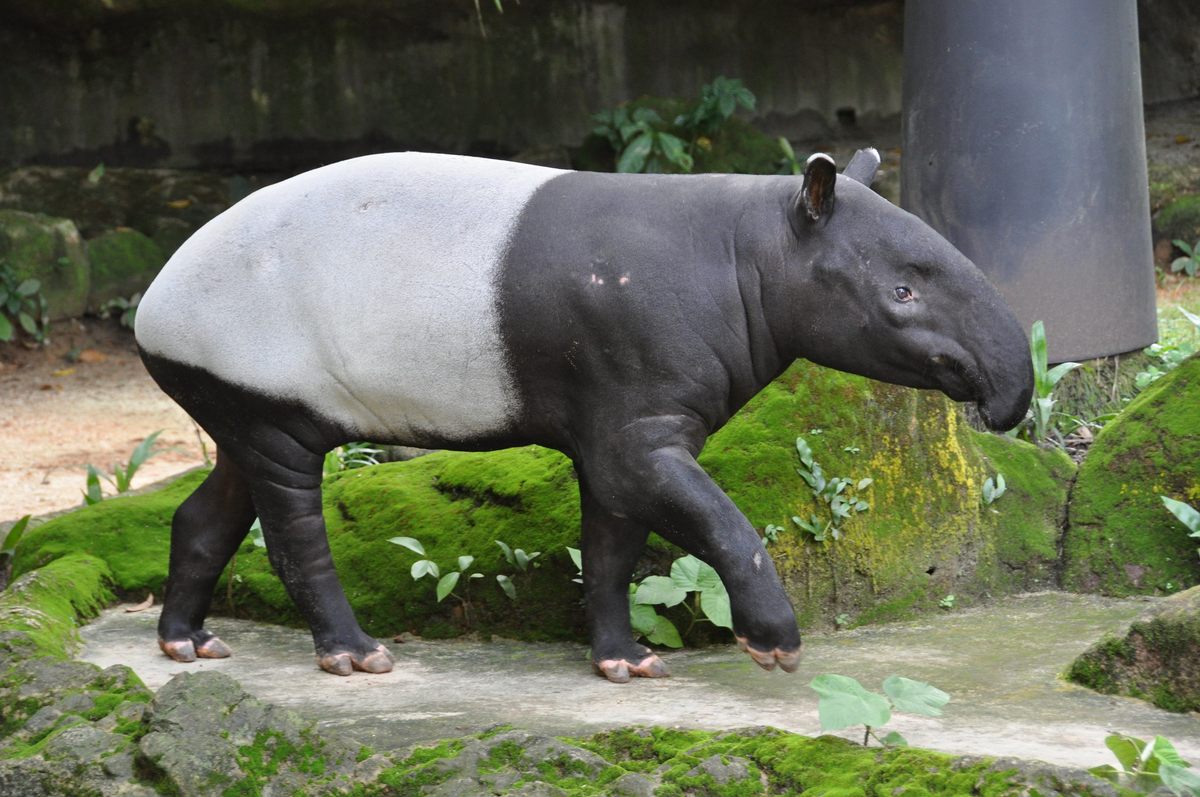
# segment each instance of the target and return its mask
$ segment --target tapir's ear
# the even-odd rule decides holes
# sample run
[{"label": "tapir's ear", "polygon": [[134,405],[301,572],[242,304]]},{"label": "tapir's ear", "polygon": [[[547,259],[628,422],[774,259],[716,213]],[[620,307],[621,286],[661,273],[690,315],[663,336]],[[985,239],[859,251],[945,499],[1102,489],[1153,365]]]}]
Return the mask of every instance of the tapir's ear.
[{"label": "tapir's ear", "polygon": [[846,176],[869,187],[875,179],[877,170],[881,162],[881,158],[878,151],[874,147],[858,150],[852,158],[843,173]]},{"label": "tapir's ear", "polygon": [[812,222],[828,216],[832,212],[834,204],[834,190],[837,176],[835,163],[831,157],[823,153],[816,153],[808,157],[798,204],[802,215]]}]

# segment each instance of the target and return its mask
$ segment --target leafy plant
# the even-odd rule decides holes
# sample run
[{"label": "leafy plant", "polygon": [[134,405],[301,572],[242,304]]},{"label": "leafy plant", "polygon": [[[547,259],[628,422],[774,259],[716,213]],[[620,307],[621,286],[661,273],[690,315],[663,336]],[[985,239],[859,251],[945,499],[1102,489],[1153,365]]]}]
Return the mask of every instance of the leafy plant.
[{"label": "leafy plant", "polygon": [[470,585],[473,580],[483,578],[483,574],[478,572],[466,573],[474,561],[474,557],[469,555],[459,555],[456,559],[457,569],[444,571],[428,557],[423,546],[417,539],[410,537],[392,537],[388,541],[418,554],[422,558],[414,562],[410,569],[410,573],[414,581],[419,581],[427,577],[432,578],[435,583],[434,591],[437,602],[441,603],[448,597],[456,598],[462,608],[464,621],[468,627],[472,625],[472,617],[473,605],[470,599]]},{"label": "leafy plant", "polygon": [[383,453],[382,449],[374,448],[370,443],[362,442],[352,442],[327,452],[324,459],[323,468],[324,475],[328,476],[342,471],[375,465],[379,464],[378,455]]},{"label": "leafy plant", "polygon": [[1145,792],[1150,792],[1161,786],[1165,786],[1178,797],[1200,797],[1200,777],[1179,754],[1169,740],[1161,736],[1157,736],[1149,742],[1123,734],[1113,734],[1105,738],[1105,743],[1118,761],[1119,769],[1110,765],[1103,765],[1088,770],[1094,775],[1123,786]]},{"label": "leafy plant", "polygon": [[799,175],[803,173],[804,169],[804,165],[799,161],[791,144],[786,137],[780,136],[777,140],[783,155],[781,162],[781,172],[785,174]]},{"label": "leafy plant", "polygon": [[102,477],[112,484],[118,494],[126,492],[131,488],[133,478],[142,465],[155,453],[154,446],[162,429],[151,434],[135,447],[127,463],[114,463],[112,475],[103,474],[91,464],[87,464],[86,490],[83,492],[85,505],[92,505],[103,500],[103,496],[100,481]]},{"label": "leafy plant", "polygon": [[142,297],[141,292],[137,292],[127,299],[122,297],[112,299],[102,305],[99,310],[99,318],[106,319],[116,316],[121,326],[130,330],[134,329],[137,309]]},{"label": "leafy plant", "polygon": [[1187,503],[1163,495],[1159,496],[1167,509],[1188,529],[1190,538],[1200,538],[1200,512]]},{"label": "leafy plant", "polygon": [[[1139,390],[1143,390],[1155,381],[1174,369],[1198,350],[1194,339],[1200,332],[1200,317],[1181,307],[1176,308],[1191,325],[1192,336],[1179,335],[1169,338],[1164,334],[1164,342],[1156,343],[1146,349],[1147,354],[1159,361],[1159,365],[1152,365],[1135,375],[1135,387]],[[1160,328],[1166,330],[1167,326],[1160,323]]]},{"label": "leafy plant", "polygon": [[18,327],[38,344],[45,344],[49,321],[46,299],[42,294],[40,281],[32,278],[20,280],[7,262],[0,260],[0,342],[10,342],[15,339]]},{"label": "leafy plant", "polygon": [[667,608],[681,606],[690,614],[690,622],[684,634],[690,633],[698,622],[707,622],[716,626],[732,630],[732,620],[729,596],[716,571],[710,566],[694,556],[689,555],[676,559],[672,564],[670,576],[647,575],[639,584],[630,584],[630,620],[635,631],[652,643],[674,648],[682,647],[682,636],[673,622],[656,612],[655,605]]},{"label": "leafy plant", "polygon": [[1054,389],[1065,375],[1080,366],[1078,362],[1063,362],[1049,369],[1047,355],[1047,342],[1043,323],[1040,319],[1031,326],[1031,355],[1035,380],[1035,389],[1027,419],[1032,421],[1032,428],[1024,424],[1009,432],[1010,437],[1024,431],[1029,442],[1040,443],[1046,441],[1063,445],[1063,435],[1054,418],[1062,414],[1053,412],[1056,401],[1053,395]]},{"label": "leafy plant", "polygon": [[1200,267],[1200,240],[1194,245],[1189,245],[1185,240],[1175,239],[1171,243],[1186,254],[1182,257],[1177,258],[1171,262],[1171,272],[1177,274],[1183,272],[1189,277],[1195,277]]},{"label": "leafy plant", "polygon": [[27,514],[16,521],[10,528],[4,538],[0,543],[0,589],[4,588],[7,584],[12,561],[15,556],[15,552],[30,522],[31,516]]},{"label": "leafy plant", "polygon": [[819,506],[823,504],[825,517],[818,514],[810,514],[808,520],[796,515],[791,518],[792,522],[819,543],[831,538],[835,540],[841,539],[843,522],[861,513],[869,511],[869,503],[857,495],[873,484],[873,479],[868,477],[861,478],[856,481],[848,477],[826,477],[820,464],[815,459],[812,449],[803,437],[796,437],[796,448],[800,461],[797,472],[809,487]]},{"label": "leafy plant", "polygon": [[985,505],[990,505],[1003,496],[1007,488],[1005,479],[1002,473],[997,473],[995,477],[988,477],[985,481],[982,488],[982,498]]},{"label": "leafy plant", "polygon": [[954,609],[956,605],[956,596],[953,594],[948,594],[938,601],[938,606],[941,608],[949,611]]},{"label": "leafy plant", "polygon": [[689,113],[678,115],[674,121],[675,127],[692,132],[692,145],[699,136],[711,137],[717,134],[722,126],[731,118],[739,106],[751,111],[756,107],[756,96],[738,80],[719,76],[709,84],[702,87],[699,101]]},{"label": "leafy plant", "polygon": [[892,731],[881,737],[875,732],[890,721],[892,710],[933,717],[942,715],[941,709],[950,699],[949,695],[929,684],[893,675],[883,682],[883,695],[867,690],[854,678],[835,674],[823,674],[813,678],[809,685],[819,695],[818,710],[822,731],[832,731],[860,725],[865,727],[863,741],[864,747],[873,738],[884,746],[904,746],[908,743],[898,732]]},{"label": "leafy plant", "polygon": [[616,170],[622,173],[660,173],[668,171],[690,172],[695,162],[684,140],[665,130],[666,124],[657,112],[649,108],[637,108],[631,113],[623,106],[612,110],[599,112],[592,117],[597,124],[593,132],[607,138],[617,155]]},{"label": "leafy plant", "polygon": [[[507,562],[518,570],[527,586],[532,574],[533,569],[540,567],[540,562],[534,562],[541,556],[541,552],[527,553],[519,548],[513,549],[501,540],[495,540],[496,544],[500,547]],[[517,592],[515,584],[511,576],[501,574],[496,576],[496,580],[508,597],[515,601],[517,597]]]}]

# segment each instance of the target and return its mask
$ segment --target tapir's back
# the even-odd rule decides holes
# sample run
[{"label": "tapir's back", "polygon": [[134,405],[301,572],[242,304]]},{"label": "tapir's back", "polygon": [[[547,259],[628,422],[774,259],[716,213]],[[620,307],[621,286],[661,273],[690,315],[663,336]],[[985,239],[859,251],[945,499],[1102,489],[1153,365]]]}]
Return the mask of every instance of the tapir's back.
[{"label": "tapir's back", "polygon": [[409,439],[435,429],[441,438],[469,440],[502,429],[514,411],[515,392],[500,343],[495,297],[498,264],[522,209],[537,187],[563,172],[507,162],[401,152],[359,158],[311,171],[255,193],[206,225],[175,254],[143,298],[135,325],[138,342],[149,355],[201,368],[224,380],[272,396],[301,402],[327,418],[372,439]]}]

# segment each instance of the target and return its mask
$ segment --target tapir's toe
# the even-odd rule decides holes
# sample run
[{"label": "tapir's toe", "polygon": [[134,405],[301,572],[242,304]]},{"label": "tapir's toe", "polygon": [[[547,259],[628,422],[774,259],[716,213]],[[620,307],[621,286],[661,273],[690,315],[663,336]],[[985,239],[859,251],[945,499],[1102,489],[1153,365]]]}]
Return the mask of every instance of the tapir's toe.
[{"label": "tapir's toe", "polygon": [[211,636],[199,645],[195,647],[195,655],[200,658],[220,659],[231,656],[232,651],[227,644],[215,636]]},{"label": "tapir's toe", "polygon": [[762,668],[769,671],[775,669],[776,666],[789,673],[795,672],[799,667],[801,652],[799,648],[792,650],[784,650],[777,647],[769,651],[762,651],[751,646],[746,638],[738,636],[736,640],[739,648],[748,653],[753,660]]},{"label": "tapir's toe", "polygon": [[593,667],[597,674],[602,676],[615,683],[627,683],[634,677],[656,678],[669,677],[670,673],[666,665],[657,655],[649,654],[634,662],[624,659],[604,659],[593,662]]},{"label": "tapir's toe", "polygon": [[393,668],[394,660],[391,654],[382,644],[378,644],[373,650],[362,654],[346,651],[335,651],[317,656],[317,663],[320,668],[330,673],[341,676],[347,676],[357,671],[375,674],[390,672]]},{"label": "tapir's toe", "polygon": [[194,644],[191,639],[175,640],[170,641],[159,638],[158,643],[161,651],[166,655],[175,661],[187,663],[196,661],[197,653]]}]

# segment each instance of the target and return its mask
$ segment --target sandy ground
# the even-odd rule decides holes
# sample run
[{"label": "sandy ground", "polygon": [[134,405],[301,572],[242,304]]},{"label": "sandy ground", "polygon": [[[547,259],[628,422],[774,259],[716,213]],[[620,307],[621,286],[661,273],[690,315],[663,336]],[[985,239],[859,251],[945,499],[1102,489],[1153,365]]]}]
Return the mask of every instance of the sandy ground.
[{"label": "sandy ground", "polygon": [[[45,350],[19,350],[11,345],[0,350],[0,528],[25,514],[41,515],[76,507],[81,501],[89,462],[110,475],[115,462],[126,463],[134,447],[150,434],[161,429],[155,454],[138,471],[132,483],[136,489],[204,463],[196,428],[186,414],[159,390],[145,371],[136,352],[132,333],[118,328],[114,322],[86,319],[51,324],[51,345]],[[114,488],[105,482],[105,494],[113,494]],[[210,456],[214,452],[211,441],[205,440]]]}]

